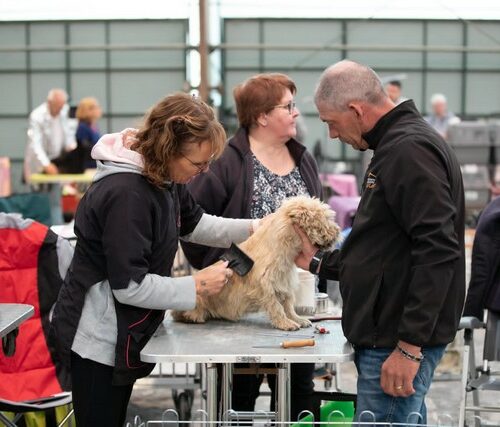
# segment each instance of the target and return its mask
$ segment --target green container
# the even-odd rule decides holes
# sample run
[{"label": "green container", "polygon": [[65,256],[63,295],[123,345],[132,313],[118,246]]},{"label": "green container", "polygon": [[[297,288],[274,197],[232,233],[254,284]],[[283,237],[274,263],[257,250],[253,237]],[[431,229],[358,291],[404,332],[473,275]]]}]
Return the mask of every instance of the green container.
[{"label": "green container", "polygon": [[[324,427],[334,426],[330,423],[343,423],[337,425],[340,427],[349,427],[353,421],[354,415],[354,403],[351,401],[329,401],[320,407],[320,421],[323,423],[319,426]],[[299,421],[291,426],[294,427],[314,427],[318,424],[312,424],[312,415],[308,415]]]}]

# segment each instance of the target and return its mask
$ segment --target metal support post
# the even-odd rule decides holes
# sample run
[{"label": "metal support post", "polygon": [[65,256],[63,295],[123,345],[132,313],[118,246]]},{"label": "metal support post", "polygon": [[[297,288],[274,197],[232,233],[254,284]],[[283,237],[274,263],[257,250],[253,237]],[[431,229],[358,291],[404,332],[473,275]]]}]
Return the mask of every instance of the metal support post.
[{"label": "metal support post", "polygon": [[206,371],[207,373],[207,412],[209,421],[217,421],[217,369],[216,364],[211,363],[207,365]]},{"label": "metal support post", "polygon": [[233,376],[233,363],[223,363],[222,386],[222,410],[221,419],[223,419],[229,410],[232,409],[232,398]]},{"label": "metal support post", "polygon": [[289,386],[290,378],[290,363],[280,363],[278,365],[276,403],[276,410],[277,408],[276,419],[277,423],[282,423],[290,421],[290,384]]}]

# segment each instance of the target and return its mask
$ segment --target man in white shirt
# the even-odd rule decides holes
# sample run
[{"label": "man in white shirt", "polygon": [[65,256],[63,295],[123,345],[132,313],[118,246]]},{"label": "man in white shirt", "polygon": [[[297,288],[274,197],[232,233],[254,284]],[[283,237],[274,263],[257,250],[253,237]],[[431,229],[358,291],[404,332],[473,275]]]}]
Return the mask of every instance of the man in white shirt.
[{"label": "man in white shirt", "polygon": [[[63,89],[51,89],[45,102],[32,111],[29,118],[28,139],[25,156],[24,167],[24,175],[26,182],[30,183],[30,174],[35,173],[57,174],[59,171],[53,160],[59,157],[62,153],[73,150],[76,146],[75,133],[76,121],[68,118],[69,107],[67,100],[68,96]],[[51,219],[53,225],[63,223],[61,204],[61,186],[57,184],[49,184],[45,190],[49,193],[51,209]]]},{"label": "man in white shirt", "polygon": [[424,117],[427,122],[446,140],[448,139],[448,130],[449,126],[459,123],[461,121],[460,118],[448,110],[447,101],[446,96],[440,93],[436,93],[432,95],[431,100],[432,113],[429,115]]}]

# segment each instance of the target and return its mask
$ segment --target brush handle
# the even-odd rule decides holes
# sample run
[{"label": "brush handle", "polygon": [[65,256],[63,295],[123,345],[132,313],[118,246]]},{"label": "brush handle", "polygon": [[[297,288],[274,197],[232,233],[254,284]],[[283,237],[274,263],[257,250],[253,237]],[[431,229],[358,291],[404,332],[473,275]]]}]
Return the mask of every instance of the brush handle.
[{"label": "brush handle", "polygon": [[284,341],[279,345],[283,348],[299,347],[312,346],[316,345],[315,344],[315,340],[313,339],[301,339],[303,340]]}]

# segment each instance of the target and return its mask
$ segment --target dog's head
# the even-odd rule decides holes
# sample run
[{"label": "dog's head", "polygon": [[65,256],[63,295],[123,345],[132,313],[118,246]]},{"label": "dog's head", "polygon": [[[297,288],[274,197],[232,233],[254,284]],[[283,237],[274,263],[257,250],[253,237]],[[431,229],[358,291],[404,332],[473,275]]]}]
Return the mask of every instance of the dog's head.
[{"label": "dog's head", "polygon": [[289,218],[292,225],[297,225],[304,231],[312,243],[317,247],[323,250],[329,250],[339,238],[340,229],[334,221],[335,217],[335,213],[327,204],[323,203],[318,199],[305,196],[297,196],[285,200],[277,211],[278,215],[283,215]]}]

